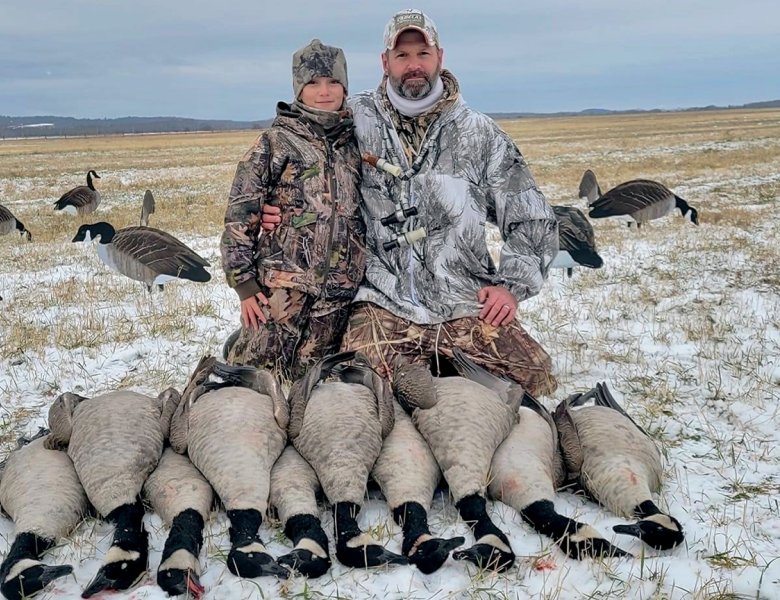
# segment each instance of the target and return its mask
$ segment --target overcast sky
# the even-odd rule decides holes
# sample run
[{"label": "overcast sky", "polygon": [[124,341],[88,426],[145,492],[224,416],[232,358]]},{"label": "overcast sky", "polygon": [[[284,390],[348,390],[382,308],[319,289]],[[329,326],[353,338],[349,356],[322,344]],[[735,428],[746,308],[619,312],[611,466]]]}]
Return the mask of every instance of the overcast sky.
[{"label": "overcast sky", "polygon": [[291,100],[291,53],[315,37],[346,50],[351,92],[375,87],[381,78],[380,55],[384,25],[396,10],[413,6],[424,10],[438,25],[445,66],[457,75],[466,102],[483,112],[516,111],[549,112],[586,109],[673,108],[712,104],[727,105],[780,98],[780,2],[776,0],[545,0],[532,2],[520,0],[424,0],[416,3],[276,0],[3,0],[0,9],[0,115],[55,115],[81,117],[174,116],[251,120],[271,117],[277,100]]}]

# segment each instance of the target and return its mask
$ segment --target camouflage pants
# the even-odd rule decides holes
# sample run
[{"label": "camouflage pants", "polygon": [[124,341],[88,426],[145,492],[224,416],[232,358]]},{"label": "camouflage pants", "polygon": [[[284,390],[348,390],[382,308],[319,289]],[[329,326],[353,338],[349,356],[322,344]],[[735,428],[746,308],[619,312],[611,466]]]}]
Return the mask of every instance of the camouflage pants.
[{"label": "camouflage pants", "polygon": [[325,355],[337,352],[349,315],[349,303],[342,301],[335,302],[324,300],[293,289],[274,288],[266,294],[270,303],[263,309],[268,319],[257,331],[243,327],[239,336],[229,353],[228,360],[229,364],[248,365],[268,369],[287,379],[294,381],[304,375],[313,362]]},{"label": "camouflage pants", "polygon": [[386,377],[391,375],[395,358],[399,358],[406,362],[427,362],[439,355],[452,357],[452,348],[457,347],[465,352],[475,362],[496,375],[508,377],[524,386],[526,390],[534,396],[551,394],[557,389],[557,383],[551,372],[551,359],[545,350],[516,322],[500,327],[494,327],[475,317],[463,318],[435,325],[419,325],[403,319],[372,303],[359,303],[354,306],[340,350],[358,350],[366,354],[377,370]]}]

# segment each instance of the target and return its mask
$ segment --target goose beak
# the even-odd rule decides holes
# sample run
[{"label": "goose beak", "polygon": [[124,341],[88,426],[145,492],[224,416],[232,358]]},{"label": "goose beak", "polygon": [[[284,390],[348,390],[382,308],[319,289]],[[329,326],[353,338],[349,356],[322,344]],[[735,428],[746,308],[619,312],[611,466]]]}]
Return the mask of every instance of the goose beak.
[{"label": "goose beak", "polygon": [[113,589],[115,585],[115,581],[107,577],[102,568],[82,593],[81,598],[89,598],[104,590]]},{"label": "goose beak", "polygon": [[638,524],[621,524],[613,526],[613,530],[615,533],[633,536],[634,537],[641,538],[643,534],[642,530]]}]

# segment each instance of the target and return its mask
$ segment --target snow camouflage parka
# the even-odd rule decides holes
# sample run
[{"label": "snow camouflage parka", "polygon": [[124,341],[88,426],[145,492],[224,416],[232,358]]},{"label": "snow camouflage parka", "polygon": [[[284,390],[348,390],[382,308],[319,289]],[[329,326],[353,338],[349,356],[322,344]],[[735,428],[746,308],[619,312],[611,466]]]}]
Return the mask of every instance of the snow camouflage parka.
[{"label": "snow camouflage parka", "polygon": [[[286,103],[280,103],[272,127],[262,133],[238,165],[229,198],[221,244],[222,261],[228,284],[235,289],[241,299],[275,288],[293,289],[326,300],[347,302],[352,299],[363,276],[365,261],[364,225],[359,212],[359,155],[351,126],[332,139],[319,135],[305,119],[297,118]],[[270,233],[260,230],[261,206],[267,201],[281,208],[281,224]]]},{"label": "snow camouflage parka", "polygon": [[[438,118],[431,124],[418,151],[419,171],[406,181],[364,163],[362,169],[362,208],[367,227],[368,256],[365,281],[354,300],[373,302],[400,317],[419,324],[432,324],[479,315],[478,290],[487,285],[504,285],[521,301],[539,292],[558,247],[558,229],[554,213],[539,190],[523,156],[510,138],[488,117],[467,107],[459,96],[444,108]],[[383,100],[381,88],[361,93],[348,100],[354,114],[356,136],[362,149],[410,171],[410,166]],[[486,247],[485,222],[497,224],[504,241],[497,270]],[[394,212],[402,194],[419,212],[399,225],[382,226],[380,219]],[[426,238],[385,251],[382,245],[396,234],[425,227]],[[455,78],[444,70],[441,77]]]}]

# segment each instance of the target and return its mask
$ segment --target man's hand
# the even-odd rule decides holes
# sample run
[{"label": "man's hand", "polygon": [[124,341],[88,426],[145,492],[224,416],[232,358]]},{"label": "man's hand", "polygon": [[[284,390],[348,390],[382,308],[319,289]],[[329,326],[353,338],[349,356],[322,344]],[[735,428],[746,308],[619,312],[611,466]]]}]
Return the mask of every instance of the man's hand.
[{"label": "man's hand", "polygon": [[484,305],[479,315],[480,319],[495,327],[508,324],[514,320],[517,306],[517,302],[514,296],[506,288],[499,286],[488,286],[478,290],[478,301]]},{"label": "man's hand", "polygon": [[241,301],[241,320],[245,327],[255,330],[259,330],[261,323],[266,323],[267,319],[259,304],[268,305],[268,300],[262,292],[258,292],[255,296],[252,296]]},{"label": "man's hand", "polygon": [[262,206],[262,211],[261,226],[264,231],[273,231],[281,222],[281,208],[265,203]]}]

